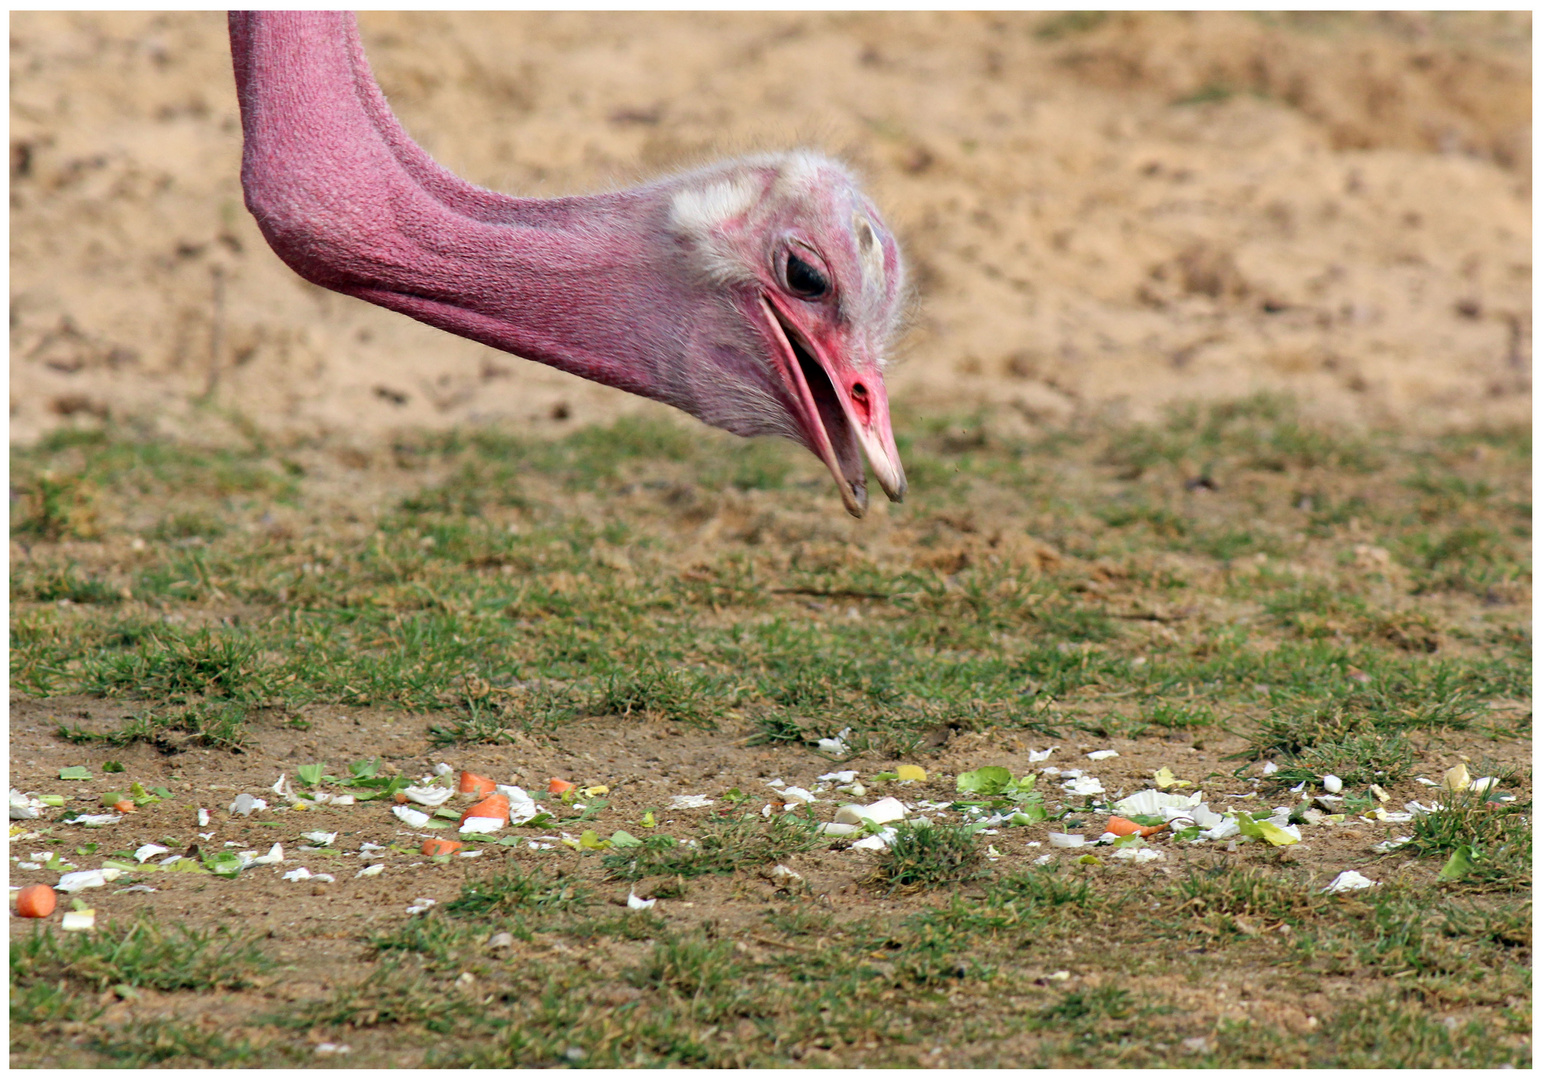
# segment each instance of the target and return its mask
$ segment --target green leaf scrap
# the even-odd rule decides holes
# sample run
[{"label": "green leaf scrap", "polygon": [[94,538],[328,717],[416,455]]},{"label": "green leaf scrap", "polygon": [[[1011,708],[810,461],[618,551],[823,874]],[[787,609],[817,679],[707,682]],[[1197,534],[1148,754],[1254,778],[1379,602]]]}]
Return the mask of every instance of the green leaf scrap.
[{"label": "green leaf scrap", "polygon": [[1273,846],[1282,846],[1297,843],[1298,839],[1278,826],[1267,820],[1258,820],[1245,813],[1236,815],[1235,819],[1238,823],[1241,834],[1250,838],[1263,840]]},{"label": "green leaf scrap", "polygon": [[1444,881],[1456,880],[1465,876],[1474,868],[1478,855],[1476,849],[1470,845],[1463,845],[1456,848],[1443,867],[1437,875],[1437,880]]},{"label": "green leaf scrap", "polygon": [[987,766],[982,768],[960,774],[957,778],[957,790],[961,793],[968,793],[986,795],[1002,794],[1013,780],[1010,770],[1000,766]]},{"label": "green leaf scrap", "polygon": [[208,872],[217,876],[233,879],[238,876],[241,869],[241,859],[236,853],[228,851],[219,851],[205,856],[204,865]]}]

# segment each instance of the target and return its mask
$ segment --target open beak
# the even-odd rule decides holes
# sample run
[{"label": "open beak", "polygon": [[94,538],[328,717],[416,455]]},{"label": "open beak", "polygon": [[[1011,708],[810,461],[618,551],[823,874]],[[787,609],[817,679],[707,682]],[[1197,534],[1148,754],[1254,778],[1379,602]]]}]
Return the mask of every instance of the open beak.
[{"label": "open beak", "polygon": [[885,385],[875,368],[871,374],[842,379],[814,345],[762,294],[759,298],[773,339],[777,342],[782,373],[787,389],[799,407],[798,415],[811,448],[824,461],[837,483],[846,508],[855,518],[864,516],[867,506],[866,477],[862,462],[863,453],[890,501],[901,502],[908,487],[893,436]]}]

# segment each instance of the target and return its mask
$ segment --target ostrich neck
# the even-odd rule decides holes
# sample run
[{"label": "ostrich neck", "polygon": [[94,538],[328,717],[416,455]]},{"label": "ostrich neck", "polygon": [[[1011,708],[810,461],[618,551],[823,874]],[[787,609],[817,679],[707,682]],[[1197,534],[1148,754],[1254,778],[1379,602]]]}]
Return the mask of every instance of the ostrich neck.
[{"label": "ostrich neck", "polygon": [[309,281],[397,311],[444,330],[622,389],[690,409],[689,395],[669,369],[689,333],[689,309],[698,292],[686,279],[667,233],[668,188],[660,186],[582,198],[516,199],[465,183],[433,161],[399,126],[369,70],[353,14],[312,12],[231,13],[230,32],[244,135],[242,179],[247,204],[272,248]]}]

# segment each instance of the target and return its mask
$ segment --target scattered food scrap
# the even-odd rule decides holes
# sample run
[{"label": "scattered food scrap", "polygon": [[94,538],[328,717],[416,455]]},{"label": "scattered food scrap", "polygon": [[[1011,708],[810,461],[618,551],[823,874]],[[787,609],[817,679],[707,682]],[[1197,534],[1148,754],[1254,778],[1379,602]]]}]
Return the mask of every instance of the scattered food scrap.
[{"label": "scattered food scrap", "polygon": [[16,898],[16,915],[25,918],[46,918],[54,911],[57,901],[55,890],[46,884],[35,884],[21,889]]}]

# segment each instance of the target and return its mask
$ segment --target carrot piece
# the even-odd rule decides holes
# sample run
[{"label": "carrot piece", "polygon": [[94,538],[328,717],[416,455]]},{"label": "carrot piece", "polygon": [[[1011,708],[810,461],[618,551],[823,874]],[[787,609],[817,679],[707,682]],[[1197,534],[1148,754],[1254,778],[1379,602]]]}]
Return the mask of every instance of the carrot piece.
[{"label": "carrot piece", "polygon": [[561,795],[573,789],[576,785],[571,782],[557,778],[550,778],[548,788],[549,793],[555,795]]},{"label": "carrot piece", "polygon": [[24,888],[19,892],[16,901],[16,915],[26,918],[46,918],[54,911],[57,901],[56,893],[51,886],[44,884],[35,884]]},{"label": "carrot piece", "polygon": [[460,850],[464,846],[463,842],[437,838],[430,838],[423,843],[421,850],[423,855],[434,856],[442,854],[451,854]]},{"label": "carrot piece", "polygon": [[493,793],[496,786],[492,779],[463,770],[460,774],[458,792],[462,794],[489,795]]},{"label": "carrot piece", "polygon": [[1111,816],[1105,831],[1121,836],[1136,834],[1144,837],[1153,835],[1167,828],[1167,823],[1151,826],[1142,826],[1135,822],[1119,816]]},{"label": "carrot piece", "polygon": [[463,825],[467,819],[475,817],[500,819],[506,823],[510,814],[510,806],[508,798],[501,794],[492,794],[469,807],[461,816],[460,821]]},{"label": "carrot piece", "polygon": [[137,812],[137,807],[131,799],[123,799],[113,804],[110,808],[121,813],[128,813]]}]

